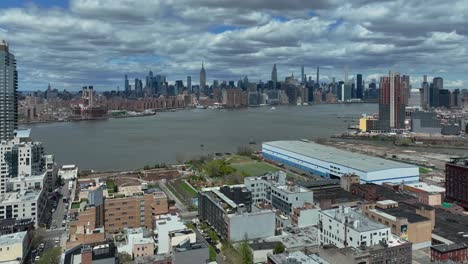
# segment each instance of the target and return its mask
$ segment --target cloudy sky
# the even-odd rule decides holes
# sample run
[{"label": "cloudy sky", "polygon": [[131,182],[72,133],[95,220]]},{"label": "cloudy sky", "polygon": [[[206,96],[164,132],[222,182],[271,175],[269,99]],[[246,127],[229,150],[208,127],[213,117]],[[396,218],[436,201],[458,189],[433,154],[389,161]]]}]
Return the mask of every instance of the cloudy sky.
[{"label": "cloudy sky", "polygon": [[307,75],[315,73],[315,68],[320,65],[322,82],[335,77],[343,80],[343,67],[348,64],[351,74],[363,73],[368,80],[392,70],[411,75],[413,87],[419,87],[422,75],[444,77],[447,88],[468,88],[468,2],[464,0],[275,0],[41,0],[0,0],[0,37],[8,42],[17,58],[21,90],[45,89],[49,82],[58,89],[76,90],[85,85],[93,85],[100,90],[122,88],[124,73],[131,78],[143,78],[150,69],[157,74],[165,74],[169,80],[186,79],[186,75],[192,75],[193,83],[197,83],[201,60],[205,61],[208,80],[236,80],[247,74],[250,80],[269,80],[272,66],[276,62],[281,79],[292,72],[299,76],[301,63],[305,65]]}]

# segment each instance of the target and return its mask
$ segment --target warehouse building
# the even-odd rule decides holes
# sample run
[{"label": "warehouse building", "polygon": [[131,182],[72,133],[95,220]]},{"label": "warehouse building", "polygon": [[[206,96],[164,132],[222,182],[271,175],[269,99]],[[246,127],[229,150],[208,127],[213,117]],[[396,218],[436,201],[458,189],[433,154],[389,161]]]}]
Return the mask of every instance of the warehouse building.
[{"label": "warehouse building", "polygon": [[304,140],[296,141],[280,141],[266,142],[262,144],[262,154],[265,159],[286,165],[305,172],[329,178],[339,178],[344,175],[353,174],[359,176],[362,183],[372,183],[381,184],[385,182],[399,183],[404,182],[415,182],[419,181],[419,167],[399,162],[342,150],[332,147],[318,144]]}]

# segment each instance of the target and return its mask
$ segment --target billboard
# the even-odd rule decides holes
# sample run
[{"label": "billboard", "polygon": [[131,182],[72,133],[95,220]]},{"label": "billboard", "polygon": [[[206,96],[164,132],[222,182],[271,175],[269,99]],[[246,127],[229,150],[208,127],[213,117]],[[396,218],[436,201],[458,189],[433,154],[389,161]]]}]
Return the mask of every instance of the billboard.
[{"label": "billboard", "polygon": [[405,240],[408,240],[408,234],[407,225],[401,225],[400,235],[400,239],[401,238]]}]

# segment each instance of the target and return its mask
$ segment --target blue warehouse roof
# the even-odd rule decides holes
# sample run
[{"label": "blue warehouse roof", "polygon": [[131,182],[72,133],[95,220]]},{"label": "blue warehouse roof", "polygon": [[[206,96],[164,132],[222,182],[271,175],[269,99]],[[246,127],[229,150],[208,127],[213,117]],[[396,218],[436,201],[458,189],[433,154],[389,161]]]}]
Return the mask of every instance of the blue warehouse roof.
[{"label": "blue warehouse roof", "polygon": [[365,172],[381,171],[383,170],[403,168],[405,169],[412,168],[419,168],[416,166],[404,163],[352,152],[347,151],[328,146],[306,141],[295,140],[293,141],[277,141],[265,142],[263,143],[266,147],[271,146],[287,151],[311,158],[317,159],[326,162],[332,163],[357,170]]}]

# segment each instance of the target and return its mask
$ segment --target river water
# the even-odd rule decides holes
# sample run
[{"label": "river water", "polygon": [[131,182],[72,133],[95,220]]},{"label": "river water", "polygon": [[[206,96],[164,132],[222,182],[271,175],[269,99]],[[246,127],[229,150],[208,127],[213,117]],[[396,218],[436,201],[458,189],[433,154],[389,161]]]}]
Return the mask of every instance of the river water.
[{"label": "river water", "polygon": [[140,168],[145,165],[159,163],[172,163],[178,160],[185,160],[203,154],[217,152],[235,152],[239,146],[249,144],[253,139],[259,148],[262,142],[271,140],[328,138],[331,134],[345,132],[353,117],[356,121],[361,114],[378,112],[378,104],[324,104],[308,106],[277,106],[275,110],[268,107],[249,108],[236,110],[214,110],[194,109],[171,112],[161,112],[154,116],[103,120],[29,125],[33,139],[44,143],[46,153],[55,154],[59,164],[76,164],[82,169],[107,170],[115,170]]}]

